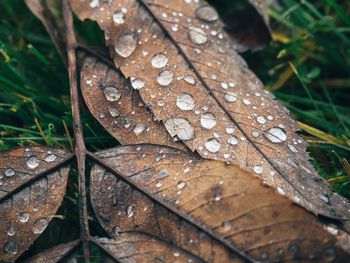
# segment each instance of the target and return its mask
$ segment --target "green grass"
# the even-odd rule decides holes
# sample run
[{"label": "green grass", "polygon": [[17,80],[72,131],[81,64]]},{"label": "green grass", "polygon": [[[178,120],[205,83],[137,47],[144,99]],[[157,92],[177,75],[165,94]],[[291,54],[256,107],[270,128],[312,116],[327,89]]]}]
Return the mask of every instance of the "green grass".
[{"label": "green grass", "polygon": [[[315,166],[321,175],[330,181],[335,190],[350,199],[350,166],[347,161],[350,157],[350,42],[350,6],[345,1],[325,0],[309,1],[283,0],[280,6],[271,8],[270,13],[273,36],[275,40],[265,49],[258,53],[246,52],[244,56],[253,71],[263,80],[266,85],[291,112],[292,116],[301,123],[302,135],[310,144],[309,149]],[[67,72],[46,32],[38,21],[24,6],[22,0],[0,0],[1,19],[0,32],[0,149],[7,149],[20,145],[41,144],[72,149],[73,137]],[[59,216],[35,244],[31,253],[78,236],[76,194],[77,196],[76,173],[72,172],[65,201],[59,212]],[[84,131],[88,148],[93,150],[117,145],[114,141],[85,109],[83,115]],[[103,44],[102,33],[96,34],[97,26],[92,23],[82,25],[78,23],[78,30],[88,43]],[[98,233],[102,231],[97,225],[92,225],[93,232]],[[229,10],[224,4],[220,2],[220,10]],[[68,235],[62,235],[62,227]]]}]

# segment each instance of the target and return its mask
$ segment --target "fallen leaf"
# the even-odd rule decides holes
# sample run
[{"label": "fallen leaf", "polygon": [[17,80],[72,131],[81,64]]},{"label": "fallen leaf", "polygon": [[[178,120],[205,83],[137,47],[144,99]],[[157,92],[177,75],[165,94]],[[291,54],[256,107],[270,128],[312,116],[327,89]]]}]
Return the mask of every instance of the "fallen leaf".
[{"label": "fallen leaf", "polygon": [[154,119],[153,115],[147,112],[147,107],[142,101],[138,93],[134,91],[127,80],[119,73],[93,57],[87,57],[84,62],[81,73],[81,88],[84,99],[88,108],[93,115],[110,134],[123,144],[137,144],[148,143],[165,145],[187,151],[186,146],[180,142],[174,141],[167,132],[163,125]]},{"label": "fallen leaf", "polygon": [[57,165],[66,163],[73,156],[62,150],[45,147],[21,147],[14,149],[0,152],[0,248],[0,262],[12,262],[22,254],[35,240],[45,229],[57,211],[63,199],[65,191],[69,170],[67,166],[54,170]]},{"label": "fallen leaf", "polygon": [[23,262],[26,263],[51,263],[68,262],[66,263],[73,262],[71,263],[76,262],[76,256],[75,252],[76,252],[79,246],[80,242],[80,240],[76,240],[76,241],[67,242],[67,243],[56,246],[50,249],[44,251],[40,253],[25,261]]},{"label": "fallen leaf", "polygon": [[[151,107],[154,115],[158,120],[162,120],[171,136],[180,138],[189,149],[200,154],[204,158],[220,160],[234,164],[247,171],[251,171],[261,178],[266,184],[282,190],[291,199],[314,213],[341,220],[345,228],[349,231],[350,205],[346,199],[332,193],[330,188],[317,173],[310,163],[306,148],[306,144],[296,133],[298,129],[296,124],[290,117],[288,111],[276,101],[272,95],[263,89],[263,84],[248,68],[245,62],[234,50],[215,9],[203,2],[175,0],[171,2],[164,0],[126,0],[115,2],[92,0],[70,0],[72,8],[81,19],[89,18],[98,22],[101,28],[105,31],[106,41],[114,59],[115,64],[130,81],[135,90],[139,90],[142,100]],[[165,101],[164,105],[160,106],[158,101]]]},{"label": "fallen leaf", "polygon": [[[145,234],[177,247],[181,250],[191,254],[206,262],[242,262],[246,260],[250,262],[283,262],[287,261],[298,262],[312,260],[319,262],[345,262],[350,259],[342,249],[337,246],[335,237],[327,232],[312,214],[276,193],[273,189],[262,185],[259,179],[231,165],[226,165],[222,162],[216,161],[194,159],[193,155],[174,149],[151,145],[127,146],[102,151],[97,153],[102,163],[93,167],[91,173],[91,195],[92,203],[98,219],[110,236],[118,241],[120,236],[124,237],[131,233]],[[108,166],[113,170],[109,171],[102,167]],[[278,188],[281,195],[283,190]]]}]

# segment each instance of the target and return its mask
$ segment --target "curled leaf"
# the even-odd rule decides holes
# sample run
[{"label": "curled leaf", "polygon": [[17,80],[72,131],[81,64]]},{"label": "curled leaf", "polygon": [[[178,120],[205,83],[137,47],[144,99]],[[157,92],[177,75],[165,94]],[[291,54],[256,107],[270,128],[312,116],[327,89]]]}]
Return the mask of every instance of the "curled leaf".
[{"label": "curled leaf", "polygon": [[[204,158],[221,160],[238,166],[259,176],[266,184],[274,187],[295,202],[315,213],[341,220],[345,228],[349,231],[350,205],[345,199],[333,193],[329,187],[319,176],[310,163],[306,148],[306,144],[296,133],[298,129],[296,124],[290,117],[287,110],[278,103],[271,94],[264,90],[261,82],[247,67],[246,63],[232,48],[233,43],[223,30],[223,26],[215,10],[203,1],[183,1],[151,0],[144,1],[138,0],[106,1],[70,0],[71,6],[81,19],[89,18],[96,21],[105,32],[106,40],[116,65],[131,82],[135,89],[139,90],[142,100],[151,107],[154,115],[158,120],[162,120],[170,135],[181,139],[189,149],[200,154]],[[159,101],[166,102],[160,105]]]},{"label": "curled leaf", "polygon": [[56,168],[70,159],[73,156],[62,150],[43,147],[22,147],[14,149],[0,152],[0,256],[0,260],[6,262],[12,262],[22,254],[45,229],[58,209],[63,199],[64,195],[69,171],[69,167]]},{"label": "curled leaf", "polygon": [[[231,165],[226,165],[222,162],[194,159],[192,155],[174,149],[149,145],[129,146],[107,150],[97,153],[104,166],[94,165],[91,174],[91,193],[92,203],[100,223],[113,238],[117,240],[121,234],[125,236],[128,233],[146,233],[159,239],[174,245],[206,262],[230,262],[236,260],[267,262],[302,261],[314,260],[318,262],[344,262],[350,258],[337,244],[336,238],[323,229],[314,216],[302,208],[293,204],[286,198],[279,195],[272,189],[262,185],[259,179]],[[107,166],[112,167],[111,171],[105,170]],[[230,254],[237,256],[233,259]]]},{"label": "curled leaf", "polygon": [[138,92],[134,91],[127,80],[119,73],[115,70],[100,62],[96,58],[88,57],[84,62],[83,68],[81,72],[81,87],[83,96],[87,106],[93,115],[110,134],[123,144],[135,144],[148,143],[166,145],[184,150],[188,149],[180,142],[175,142],[167,132],[163,125],[155,120],[152,114],[147,112],[147,107],[140,98]]}]

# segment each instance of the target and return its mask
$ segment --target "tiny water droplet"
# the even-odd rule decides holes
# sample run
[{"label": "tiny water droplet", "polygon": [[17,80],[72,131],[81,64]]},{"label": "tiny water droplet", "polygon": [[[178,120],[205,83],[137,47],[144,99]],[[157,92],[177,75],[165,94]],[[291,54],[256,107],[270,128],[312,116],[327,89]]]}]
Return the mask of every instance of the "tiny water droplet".
[{"label": "tiny water droplet", "polygon": [[180,183],[179,181],[177,185],[178,189],[182,189],[185,188],[186,184],[186,182],[182,181],[180,181]]},{"label": "tiny water droplet", "polygon": [[263,172],[263,167],[258,165],[253,167],[253,171],[257,174],[262,174]]},{"label": "tiny water droplet", "polygon": [[14,236],[16,232],[15,231],[14,227],[13,226],[9,226],[11,227],[7,230],[7,235],[10,236]]},{"label": "tiny water droplet", "polygon": [[237,100],[236,94],[234,93],[228,92],[224,94],[224,98],[227,102],[232,103],[236,102]]},{"label": "tiny water droplet", "polygon": [[134,207],[132,205],[128,205],[130,206],[127,206],[126,211],[127,217],[129,217],[129,218],[133,216],[134,214]]},{"label": "tiny water droplet", "polygon": [[7,169],[5,171],[5,176],[10,177],[14,175],[15,173],[15,171],[11,168]]},{"label": "tiny water droplet", "polygon": [[135,130],[133,130],[136,135],[138,135],[142,133],[146,128],[146,125],[144,124],[137,124],[134,129]]},{"label": "tiny water droplet", "polygon": [[238,143],[238,138],[235,136],[230,136],[228,140],[228,143],[232,145],[237,145]]},{"label": "tiny water droplet", "polygon": [[266,120],[264,116],[258,116],[257,118],[257,122],[261,124],[265,124],[266,122]]},{"label": "tiny water droplet", "polygon": [[234,126],[230,125],[231,126],[226,127],[226,133],[229,134],[233,134],[235,130]]},{"label": "tiny water droplet", "polygon": [[23,212],[21,213],[20,213],[18,218],[20,222],[24,223],[28,222],[29,218],[29,213]]},{"label": "tiny water droplet", "polygon": [[124,24],[125,22],[125,15],[123,11],[121,10],[116,11],[113,15],[112,18],[112,19],[115,25],[117,25]]},{"label": "tiny water droplet", "polygon": [[184,80],[188,83],[192,85],[194,85],[196,82],[195,78],[193,76],[189,75],[188,75],[184,77]]}]

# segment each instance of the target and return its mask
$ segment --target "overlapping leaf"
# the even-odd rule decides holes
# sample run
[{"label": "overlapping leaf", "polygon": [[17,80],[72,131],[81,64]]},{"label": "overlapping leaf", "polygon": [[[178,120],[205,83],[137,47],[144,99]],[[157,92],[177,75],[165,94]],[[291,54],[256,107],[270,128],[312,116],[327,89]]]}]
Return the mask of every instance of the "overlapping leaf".
[{"label": "overlapping leaf", "polygon": [[64,167],[57,170],[53,170],[58,164],[63,163],[69,159],[71,155],[64,151],[45,147],[23,147],[0,152],[0,216],[1,220],[0,229],[0,262],[12,262],[24,252],[45,229],[58,209],[63,199],[65,192],[69,169],[68,167]]},{"label": "overlapping leaf", "polygon": [[128,146],[102,151],[97,154],[104,163],[122,176],[116,176],[100,166],[93,167],[91,174],[91,194],[93,207],[101,224],[111,236],[118,242],[120,235],[122,244],[126,235],[130,233],[146,234],[179,248],[178,255],[184,251],[206,262],[239,262],[243,260],[273,262],[290,261],[345,262],[350,258],[337,246],[335,237],[325,231],[312,214],[293,204],[288,199],[277,194],[272,189],[262,185],[259,179],[231,165],[225,165],[223,162],[193,159],[193,155],[174,149],[149,145]]},{"label": "overlapping leaf", "polygon": [[306,143],[296,134],[297,128],[295,122],[290,118],[286,109],[276,102],[271,94],[263,90],[263,85],[247,67],[244,61],[232,48],[232,43],[222,29],[222,25],[215,10],[202,1],[195,1],[139,0],[104,1],[70,0],[72,7],[81,19],[89,18],[97,21],[105,33],[107,42],[116,65],[126,77],[130,79],[133,88],[140,91],[142,100],[152,109],[154,115],[158,120],[162,120],[171,136],[180,138],[192,151],[196,151],[205,158],[216,159],[232,163],[248,171],[252,171],[267,184],[275,187],[278,191],[316,214],[320,214],[330,217],[339,218],[349,231],[350,206],[348,202],[331,191],[318,175],[310,163],[306,148]]}]

